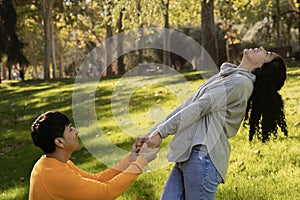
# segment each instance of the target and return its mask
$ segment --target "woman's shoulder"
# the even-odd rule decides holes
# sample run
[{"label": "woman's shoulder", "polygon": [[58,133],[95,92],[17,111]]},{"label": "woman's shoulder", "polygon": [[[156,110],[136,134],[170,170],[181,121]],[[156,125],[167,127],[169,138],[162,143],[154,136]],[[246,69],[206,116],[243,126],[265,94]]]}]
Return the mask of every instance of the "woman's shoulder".
[{"label": "woman's shoulder", "polygon": [[233,73],[228,76],[222,78],[222,83],[223,81],[224,85],[231,87],[229,86],[247,85],[253,85],[255,80],[255,77],[248,76],[242,73]]}]

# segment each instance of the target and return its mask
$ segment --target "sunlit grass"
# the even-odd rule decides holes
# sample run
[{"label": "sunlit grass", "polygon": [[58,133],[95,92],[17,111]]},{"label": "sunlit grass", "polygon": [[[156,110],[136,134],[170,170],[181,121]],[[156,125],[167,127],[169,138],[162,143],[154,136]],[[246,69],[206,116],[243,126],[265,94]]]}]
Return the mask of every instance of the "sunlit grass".
[{"label": "sunlit grass", "polygon": [[27,199],[26,197],[29,189],[29,185],[28,184],[24,185],[17,185],[16,183],[16,185],[5,190],[1,191],[1,200],[20,200]]},{"label": "sunlit grass", "polygon": [[[285,138],[279,132],[279,138],[263,144],[255,139],[252,143],[248,142],[248,129],[241,127],[237,136],[230,140],[232,147],[228,174],[226,183],[221,185],[217,194],[217,199],[300,199],[300,163],[299,159],[300,151],[299,143],[300,139],[300,85],[300,67],[288,68],[288,80],[280,92],[285,100],[285,110],[289,133],[289,137]],[[0,199],[28,199],[28,192],[30,171],[36,161],[43,153],[33,145],[30,138],[30,126],[37,115],[48,110],[60,110],[72,118],[72,94],[74,80],[66,79],[65,80],[10,82],[0,83],[0,160]],[[125,100],[129,104],[119,101],[121,108],[128,109],[128,117],[133,123],[131,129],[116,122],[116,117],[112,110],[112,101],[114,93],[120,84],[120,79],[106,79],[100,81],[95,94],[95,102],[97,119],[104,137],[110,142],[120,148],[128,151],[136,137],[144,134],[165,116],[191,95],[204,81],[198,72],[183,73],[187,78],[182,91],[176,89],[181,82],[174,82],[173,77],[156,77],[156,79],[143,79],[143,77],[127,77],[132,81],[134,90],[124,90],[119,100]],[[161,169],[141,175],[118,200],[136,199],[155,200],[159,198],[172,165],[171,163]],[[92,156],[83,144],[82,150],[74,153],[72,159],[79,167],[91,172],[97,172],[107,167]],[[97,145],[100,138],[97,128],[89,129],[93,135],[90,145]],[[90,133],[82,129],[81,133],[82,139]],[[164,140],[162,146],[168,146],[170,138]],[[127,130],[139,130],[134,133]]]}]

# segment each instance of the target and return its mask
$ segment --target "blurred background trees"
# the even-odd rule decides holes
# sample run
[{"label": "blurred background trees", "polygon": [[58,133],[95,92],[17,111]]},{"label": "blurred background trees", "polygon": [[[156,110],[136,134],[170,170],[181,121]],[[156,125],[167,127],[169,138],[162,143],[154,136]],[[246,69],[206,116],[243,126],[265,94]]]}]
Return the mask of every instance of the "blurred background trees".
[{"label": "blurred background trees", "polygon": [[[299,59],[299,4],[299,0],[251,0],[247,1],[231,0],[89,0],[0,0],[0,42],[1,74],[3,79],[38,79],[72,77],[76,76],[77,71],[85,57],[93,48],[99,45],[108,38],[118,33],[135,28],[150,27],[158,27],[174,29],[182,32],[198,41],[206,49],[217,64],[227,61],[238,62],[243,48],[261,46],[279,52],[283,57]],[[180,56],[159,50],[143,49],[121,56],[106,69],[105,75],[123,74],[131,68],[143,63],[152,62],[161,63],[172,66],[178,70],[190,67]],[[93,73],[102,73],[105,69],[99,64],[93,69]],[[167,40],[164,45],[169,45]],[[111,56],[107,51],[106,56]]]},{"label": "blurred background trees", "polygon": [[25,45],[19,39],[16,33],[16,11],[13,6],[11,0],[1,1],[0,14],[0,60],[3,66],[1,66],[0,71],[0,83],[2,79],[1,74],[4,68],[5,73],[8,69],[7,76],[11,80],[13,75],[12,70],[13,65],[18,65],[20,74],[19,76],[24,80],[24,75],[25,69],[23,68],[29,64],[27,60],[21,51]]}]

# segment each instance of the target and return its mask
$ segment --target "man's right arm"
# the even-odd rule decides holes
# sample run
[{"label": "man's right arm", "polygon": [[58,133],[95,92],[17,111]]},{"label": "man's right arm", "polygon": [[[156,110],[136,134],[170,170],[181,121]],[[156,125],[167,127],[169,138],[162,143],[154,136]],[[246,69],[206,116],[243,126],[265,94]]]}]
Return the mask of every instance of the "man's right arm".
[{"label": "man's right arm", "polygon": [[[114,199],[121,195],[143,171],[148,162],[143,156],[139,156],[135,162],[132,162],[126,170],[122,172],[119,171],[115,174],[117,170],[111,169],[107,170],[115,175],[109,180],[105,181],[101,181],[85,177],[80,174],[85,171],[80,170],[74,165],[73,167],[69,168],[55,170],[48,178],[44,177],[46,182],[48,182],[46,187],[47,193],[54,197],[60,197],[63,199]],[[79,170],[74,170],[74,168],[77,169]]]}]

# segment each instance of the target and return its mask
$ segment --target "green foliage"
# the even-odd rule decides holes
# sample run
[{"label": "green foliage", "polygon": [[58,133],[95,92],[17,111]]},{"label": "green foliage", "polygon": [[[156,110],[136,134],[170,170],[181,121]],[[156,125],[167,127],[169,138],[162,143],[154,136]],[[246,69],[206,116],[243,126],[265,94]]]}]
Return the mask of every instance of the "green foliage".
[{"label": "green foliage", "polygon": [[[299,101],[300,97],[300,68],[293,65],[288,65],[288,79],[281,93],[285,101],[285,109],[289,132],[289,138],[280,137],[276,140],[263,144],[256,140],[251,143],[248,142],[248,131],[242,127],[237,136],[230,140],[232,147],[232,152],[229,165],[229,170],[226,183],[221,185],[217,194],[217,199],[272,199],[276,200],[287,199],[300,199],[300,164],[299,159],[300,149],[299,145],[300,109]],[[1,161],[0,168],[0,199],[27,199],[28,195],[30,172],[35,162],[43,153],[33,145],[30,136],[30,127],[36,116],[48,110],[59,110],[71,117],[73,113],[71,109],[73,84],[74,80],[70,79],[56,81],[45,81],[5,82],[0,87],[0,157]],[[97,116],[102,125],[105,132],[113,143],[124,149],[129,149],[135,139],[123,133],[116,125],[111,112],[111,95],[116,86],[119,79],[102,79],[99,84],[96,94]],[[153,103],[158,104],[165,108],[169,107],[167,113],[178,105],[178,101],[168,89],[160,84],[154,84],[146,88],[140,87],[132,94],[130,112],[134,119],[142,118],[144,119],[136,122],[141,126],[148,126],[151,121],[144,115]],[[159,198],[168,175],[172,166],[171,164],[162,169],[142,174],[118,200],[134,199],[155,200]],[[83,146],[80,151],[74,153],[71,159],[82,169],[95,173],[106,168],[88,152]],[[203,81],[199,72],[183,72],[192,89],[196,90]],[[166,77],[164,85],[175,84]],[[169,139],[164,141],[163,145],[168,145]]]},{"label": "green foliage", "polygon": [[[198,30],[201,25],[201,1],[197,0],[171,0],[167,1],[161,0],[136,0],[132,1],[126,0],[92,0],[88,1],[76,0],[59,1],[55,0],[53,5],[52,16],[54,45],[56,53],[56,63],[61,77],[65,76],[72,77],[86,56],[94,47],[99,45],[106,39],[107,25],[111,26],[112,30],[112,34],[117,34],[121,30],[127,31],[135,28],[146,27],[164,27],[164,16],[167,12],[164,8],[163,3],[169,2],[168,12],[169,28],[177,30],[194,30],[197,40],[201,34]],[[228,50],[228,56],[227,60],[231,61],[235,60],[236,48],[232,45],[241,44],[248,47],[257,45],[269,48],[276,46],[291,46],[295,52],[298,47],[296,41],[298,40],[297,36],[298,24],[297,4],[293,1],[278,1],[280,5],[276,6],[276,1],[266,0],[241,1],[237,0],[215,0],[215,23],[220,27],[217,27],[219,60],[223,61],[225,57],[223,54]],[[43,67],[44,36],[40,1],[33,1],[25,0],[21,1],[13,0],[17,13],[17,32],[21,42],[25,44],[23,53],[32,65],[30,69],[34,68],[33,72],[37,71],[36,68]],[[141,59],[140,54],[137,56],[125,56],[127,61],[126,67],[142,63],[148,59],[148,56]],[[276,19],[280,19],[279,25],[275,23]],[[233,55],[230,57],[229,49],[231,49]],[[118,26],[121,21],[122,25],[120,30]],[[279,28],[280,37],[276,35]],[[276,9],[279,8],[279,16]],[[37,74],[32,78],[38,78]],[[229,45],[225,49],[225,44]],[[251,37],[247,37],[250,33]]]},{"label": "green foliage", "polygon": [[29,64],[27,58],[23,55],[22,50],[24,46],[24,43],[20,42],[20,41],[16,33],[17,17],[16,10],[11,0],[7,0],[5,1],[1,1],[0,4],[0,58],[0,62],[2,62],[2,58],[6,55],[6,62],[8,63],[8,67],[11,68],[11,64],[12,65],[19,63],[22,67]]},{"label": "green foliage", "polygon": [[[295,48],[291,43],[294,33],[290,30],[298,28],[297,20],[294,19],[299,17],[298,16],[289,3],[289,1],[278,1],[279,5],[276,4],[276,1],[266,0],[240,1],[239,0],[227,1],[217,0],[215,11],[219,17],[217,19],[217,23],[220,23],[223,29],[230,33],[226,35],[229,39],[242,40],[245,35],[250,32],[254,32],[250,42],[249,40],[242,41],[242,43],[250,43],[264,46],[268,48],[276,46],[287,46],[291,45]],[[279,19],[279,24],[275,23],[277,19]],[[278,30],[280,37],[276,34]]]},{"label": "green foliage", "polygon": [[17,22],[17,32],[20,37],[25,44],[24,49],[24,54],[28,59],[32,67],[42,63],[43,59],[43,46],[44,48],[43,39],[43,27],[41,22],[43,17],[39,15],[39,11],[36,6],[26,1],[22,1],[22,3],[20,2],[16,2]]}]

